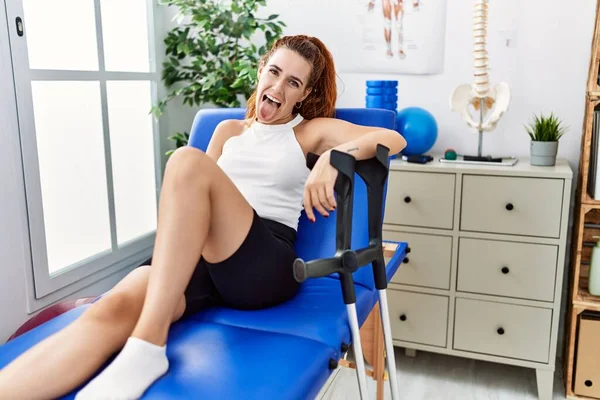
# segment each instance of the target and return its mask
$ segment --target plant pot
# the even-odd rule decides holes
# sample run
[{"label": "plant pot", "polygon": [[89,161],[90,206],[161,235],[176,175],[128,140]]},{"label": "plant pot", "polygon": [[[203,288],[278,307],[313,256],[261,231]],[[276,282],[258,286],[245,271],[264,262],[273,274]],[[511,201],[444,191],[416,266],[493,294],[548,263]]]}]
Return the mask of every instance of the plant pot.
[{"label": "plant pot", "polygon": [[558,148],[558,141],[531,141],[530,150],[530,154],[531,158],[530,163],[535,166],[553,166],[555,165]]}]

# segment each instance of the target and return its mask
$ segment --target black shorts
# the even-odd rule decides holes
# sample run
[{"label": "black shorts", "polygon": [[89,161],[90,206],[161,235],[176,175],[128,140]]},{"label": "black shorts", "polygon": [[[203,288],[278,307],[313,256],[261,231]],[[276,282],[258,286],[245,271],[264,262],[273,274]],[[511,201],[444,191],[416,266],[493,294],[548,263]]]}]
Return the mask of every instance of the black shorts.
[{"label": "black shorts", "polygon": [[222,306],[244,310],[259,309],[274,306],[290,299],[297,293],[300,284],[294,280],[292,266],[297,253],[293,250],[297,231],[281,223],[262,218],[254,211],[252,224],[247,236],[241,245],[231,257],[217,264],[210,263],[203,258],[200,259],[185,291],[186,308],[183,318],[212,306]]}]

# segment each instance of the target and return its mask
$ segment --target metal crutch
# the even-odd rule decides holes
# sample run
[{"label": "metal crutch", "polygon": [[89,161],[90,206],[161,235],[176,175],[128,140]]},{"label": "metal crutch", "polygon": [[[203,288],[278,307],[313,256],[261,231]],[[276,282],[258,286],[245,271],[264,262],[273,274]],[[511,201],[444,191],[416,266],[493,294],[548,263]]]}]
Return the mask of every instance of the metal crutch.
[{"label": "metal crutch", "polygon": [[[341,283],[343,298],[346,305],[351,330],[354,353],[356,357],[356,369],[361,399],[368,400],[366,377],[366,371],[362,349],[356,307],[356,299],[352,274],[359,268],[357,253],[351,250],[351,243],[354,179],[356,160],[352,155],[333,150],[331,153],[330,162],[339,172],[334,188],[336,195],[337,206],[336,225],[336,252],[333,258],[312,260],[305,263],[302,259],[296,259],[293,266],[295,279],[299,282],[303,282],[307,279],[313,277],[323,277],[337,272]],[[310,153],[306,163],[311,169],[318,156]]]},{"label": "metal crutch", "polygon": [[380,302],[380,312],[384,335],[386,359],[390,381],[390,387],[393,400],[399,400],[394,349],[393,345],[386,290],[387,286],[387,281],[383,248],[382,228],[383,218],[383,201],[385,185],[389,172],[389,148],[378,144],[376,157],[369,160],[358,162],[356,168],[356,172],[363,180],[368,188],[369,232],[369,248],[358,251],[360,267],[372,261],[375,286],[378,291]]}]

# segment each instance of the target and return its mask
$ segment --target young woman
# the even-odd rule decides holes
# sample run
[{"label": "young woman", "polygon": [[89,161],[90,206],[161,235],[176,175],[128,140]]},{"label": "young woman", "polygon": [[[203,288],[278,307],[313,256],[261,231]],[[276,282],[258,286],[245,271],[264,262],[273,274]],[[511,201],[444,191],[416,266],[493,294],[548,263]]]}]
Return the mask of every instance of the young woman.
[{"label": "young woman", "polygon": [[[333,189],[337,171],[329,163],[331,149],[350,153],[359,160],[373,157],[378,143],[387,146],[393,155],[405,148],[405,141],[396,131],[355,125],[333,117],[336,99],[335,69],[331,54],[317,38],[300,35],[280,38],[260,62],[258,86],[248,102],[246,120],[225,120],[217,126],[206,153],[192,147],[179,148],[170,158],[165,171],[158,212],[158,226],[152,262],[133,271],[70,325],[30,349],[0,372],[0,398],[54,398],[69,392],[90,378],[115,352],[120,351],[116,358],[78,393],[76,399],[138,399],[148,387],[168,370],[166,345],[169,327],[174,321],[216,304],[245,309],[269,307],[288,300],[296,294],[298,286],[293,277],[294,243],[298,221],[302,208],[314,223],[315,211],[327,217],[336,207]],[[305,157],[309,151],[321,155],[313,170],[307,169]]]}]

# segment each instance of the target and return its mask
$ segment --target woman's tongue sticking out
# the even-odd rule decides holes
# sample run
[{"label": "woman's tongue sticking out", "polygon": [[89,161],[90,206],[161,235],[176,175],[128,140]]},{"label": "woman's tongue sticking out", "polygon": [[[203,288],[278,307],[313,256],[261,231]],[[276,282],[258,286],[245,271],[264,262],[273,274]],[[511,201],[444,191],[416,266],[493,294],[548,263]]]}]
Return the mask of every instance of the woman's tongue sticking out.
[{"label": "woman's tongue sticking out", "polygon": [[265,94],[262,99],[260,103],[258,112],[261,120],[266,121],[272,120],[281,104],[277,102],[272,100]]}]

